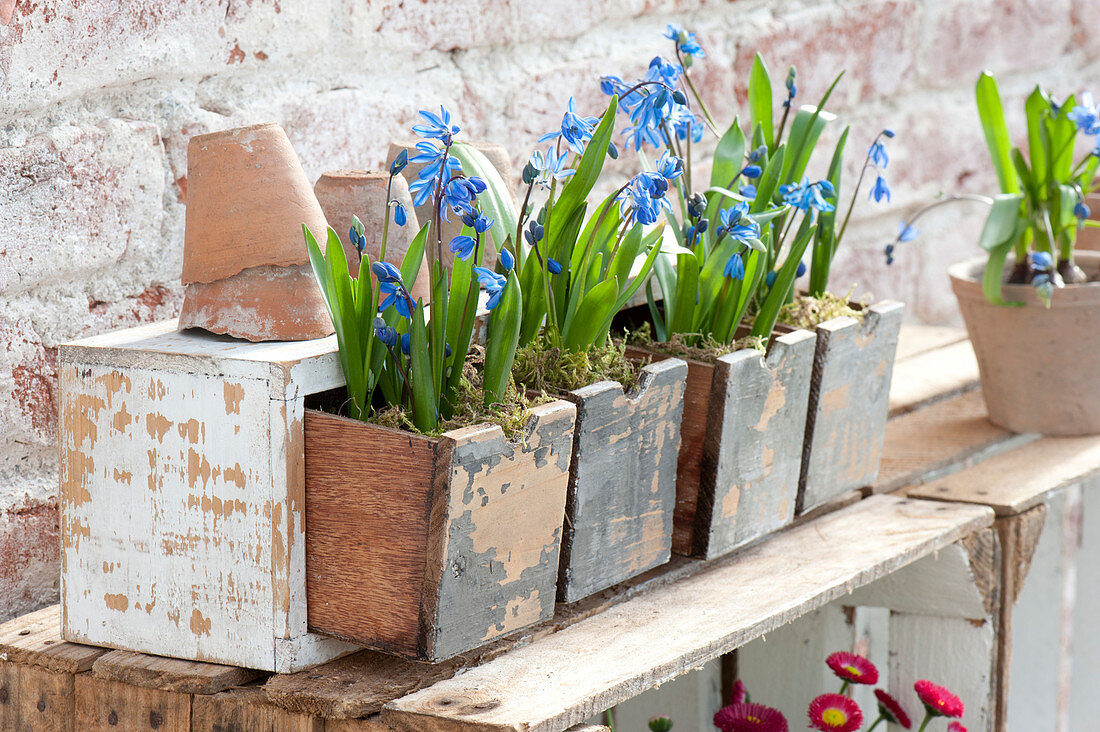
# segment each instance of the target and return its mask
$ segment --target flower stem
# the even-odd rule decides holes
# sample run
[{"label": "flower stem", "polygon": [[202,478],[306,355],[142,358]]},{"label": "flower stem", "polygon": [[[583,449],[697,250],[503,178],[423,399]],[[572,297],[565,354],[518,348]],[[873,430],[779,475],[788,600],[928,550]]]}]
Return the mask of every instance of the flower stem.
[{"label": "flower stem", "polygon": [[880,715],[875,721],[867,730],[866,732],[871,732],[874,728],[878,726],[880,722],[884,721],[885,717]]},{"label": "flower stem", "polygon": [[390,206],[392,187],[392,181],[394,176],[391,174],[388,180],[387,186],[386,199],[384,210],[384,215],[382,239],[380,246],[379,261],[385,261],[390,220]]},{"label": "flower stem", "polygon": [[932,714],[926,711],[925,717],[922,723],[917,732],[924,732],[924,731],[929,723],[933,718]]},{"label": "flower stem", "polygon": [[788,92],[788,97],[784,106],[784,112],[772,147],[772,151],[778,148],[788,117],[791,106],[793,102],[793,97]]},{"label": "flower stem", "polygon": [[699,105],[705,119],[711,130],[715,135],[720,137],[717,127],[706,105],[694,84],[686,67],[683,62],[681,51],[677,45],[676,52],[677,58],[683,71],[682,76]]},{"label": "flower stem", "polygon": [[840,695],[845,695],[851,683],[847,680],[843,680],[842,685],[839,692]]},{"label": "flower stem", "polygon": [[883,135],[881,131],[876,137],[869,149],[863,166],[851,199],[850,203],[840,230],[834,242],[834,247],[838,248],[846,230],[848,224],[866,172],[871,162],[871,158],[870,151]]}]

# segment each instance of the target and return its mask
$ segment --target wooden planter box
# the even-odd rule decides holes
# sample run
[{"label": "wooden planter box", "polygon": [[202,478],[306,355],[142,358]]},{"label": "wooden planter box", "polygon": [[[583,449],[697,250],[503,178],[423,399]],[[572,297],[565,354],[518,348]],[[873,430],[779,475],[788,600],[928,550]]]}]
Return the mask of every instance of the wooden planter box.
[{"label": "wooden planter box", "polygon": [[619,383],[606,380],[572,392],[566,397],[576,404],[577,410],[559,580],[559,600],[571,603],[667,562],[670,557],[677,454],[680,448],[680,428],[688,366],[683,360],[670,359],[643,367],[639,386],[627,395]]},{"label": "wooden planter box", "polygon": [[[806,413],[814,353],[815,335],[800,329],[774,338],[766,356],[751,348],[722,356],[712,363],[689,360],[676,484],[676,500],[672,549],[678,554],[715,558],[791,523],[795,511]],[[655,360],[668,357],[657,352],[646,350]]]},{"label": "wooden planter box", "polygon": [[851,490],[872,485],[877,477],[885,433],[892,370],[905,304],[892,301],[883,301],[870,307],[861,321],[848,317],[835,318],[817,326],[817,339],[805,434],[797,511],[802,514]]},{"label": "wooden planter box", "polygon": [[437,440],[308,409],[305,414],[306,587],[310,630],[414,659],[440,661],[482,645],[489,640],[552,617],[576,411],[568,401],[557,401],[534,408],[525,438],[516,444],[508,441],[498,426],[480,425],[449,431]]}]

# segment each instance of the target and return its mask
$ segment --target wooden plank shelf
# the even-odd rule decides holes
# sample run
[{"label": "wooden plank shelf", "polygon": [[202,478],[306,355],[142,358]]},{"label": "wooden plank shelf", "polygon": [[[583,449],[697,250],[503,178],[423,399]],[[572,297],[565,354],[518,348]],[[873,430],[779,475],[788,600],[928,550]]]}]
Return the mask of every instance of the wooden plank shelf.
[{"label": "wooden plank shelf", "polygon": [[658,588],[455,677],[385,705],[382,718],[397,730],[428,732],[448,730],[529,730],[533,732],[558,732],[653,686],[663,683],[840,596],[949,545],[991,524],[992,513],[988,508],[940,505],[888,496],[877,496],[780,534],[737,555],[716,562],[695,575]]}]

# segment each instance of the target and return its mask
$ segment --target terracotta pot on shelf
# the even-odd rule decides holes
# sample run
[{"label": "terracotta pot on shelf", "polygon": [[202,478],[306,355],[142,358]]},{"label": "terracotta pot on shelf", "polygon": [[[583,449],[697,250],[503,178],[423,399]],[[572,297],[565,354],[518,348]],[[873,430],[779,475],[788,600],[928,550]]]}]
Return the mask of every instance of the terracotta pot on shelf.
[{"label": "terracotta pot on shelf", "polygon": [[[513,170],[510,155],[505,147],[497,143],[481,141],[462,141],[482,153],[490,162],[512,191],[517,179]],[[453,256],[447,248],[449,241],[461,232],[462,226],[461,217],[449,212],[449,221],[442,221],[443,256],[447,267],[453,262]],[[483,252],[480,265],[490,268],[495,267],[498,255],[495,245],[489,237],[483,237]],[[419,153],[415,148],[415,140],[391,143],[387,162],[392,161],[403,150],[407,150],[411,158]],[[434,218],[434,211],[429,203],[416,207],[417,221],[424,222]],[[409,185],[416,180],[417,175],[424,165],[409,163],[402,173]],[[433,235],[429,240],[429,245],[435,240]]]},{"label": "terracotta pot on shelf", "polygon": [[438,662],[475,648],[493,639],[553,616],[556,580],[576,410],[570,402],[558,400],[532,408],[523,439],[510,443],[498,426],[482,424],[448,431],[437,439],[307,409],[304,420],[305,435],[306,587],[309,629],[357,644],[414,659]]},{"label": "terracotta pot on shelf", "polygon": [[[372,262],[379,261],[383,227],[382,215],[390,215],[386,261],[400,266],[409,246],[419,229],[419,225],[405,179],[399,175],[394,177],[391,186],[389,172],[352,170],[339,170],[323,173],[314,185],[314,192],[328,222],[341,238],[351,274],[358,275],[360,256],[348,237],[353,216],[358,216],[365,226],[366,252]],[[413,298],[428,301],[430,291],[426,265],[421,270],[410,290]],[[392,210],[387,208],[387,187],[391,198],[403,204],[406,208],[408,219],[404,226],[397,226],[392,217]]]},{"label": "terracotta pot on shelf", "polygon": [[327,336],[333,332],[331,321],[313,277],[301,228],[304,223],[317,233],[325,231],[327,222],[285,132],[277,124],[269,123],[192,137],[188,149],[188,195],[182,280],[186,288],[178,328],[195,327],[252,341],[305,340]]},{"label": "terracotta pot on shelf", "polygon": [[[1015,432],[1066,436],[1100,434],[1100,350],[1096,346],[1096,325],[1100,320],[1100,283],[1092,282],[1055,289],[1048,310],[1030,285],[1003,285],[1004,300],[1025,303],[1022,307],[992,305],[983,296],[981,279],[986,260],[983,256],[953,265],[948,272],[979,366],[982,391],[991,423]],[[1100,252],[1075,251],[1076,262],[1091,278],[1100,273]]]}]

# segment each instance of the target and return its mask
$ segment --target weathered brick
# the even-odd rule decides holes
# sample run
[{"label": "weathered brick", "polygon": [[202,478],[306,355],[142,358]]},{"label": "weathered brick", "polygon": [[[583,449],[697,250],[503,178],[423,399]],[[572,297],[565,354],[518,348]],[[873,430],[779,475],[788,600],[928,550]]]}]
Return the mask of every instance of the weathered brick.
[{"label": "weathered brick", "polygon": [[14,505],[0,508],[0,622],[50,603],[57,601],[59,575],[59,538],[58,505],[56,497],[43,501],[23,500]]},{"label": "weathered brick", "polygon": [[989,69],[999,75],[1045,68],[1068,50],[1072,42],[1071,0],[948,0],[925,3],[924,32],[918,57],[919,81],[923,86],[937,88],[962,84],[970,87],[983,69]]}]

